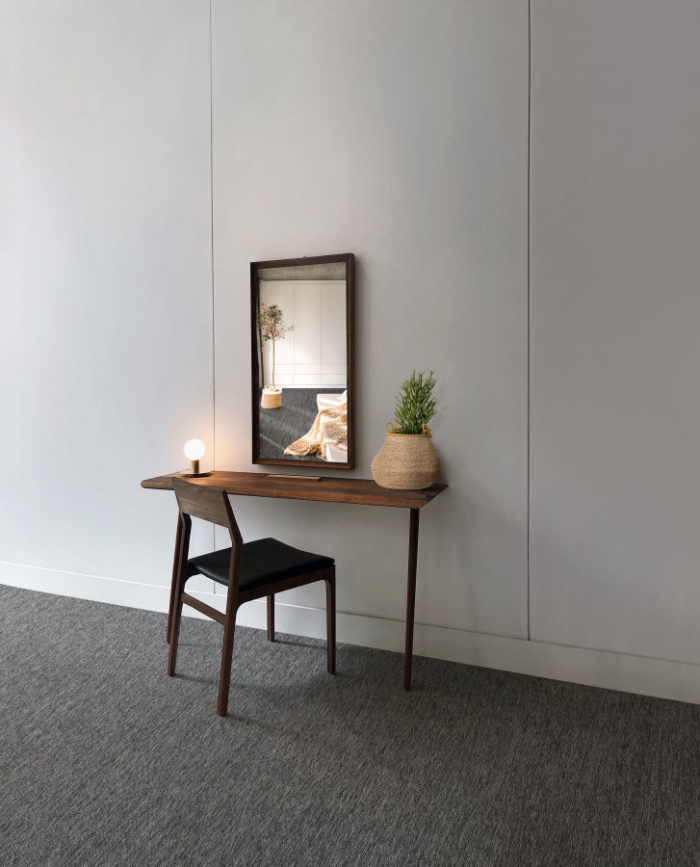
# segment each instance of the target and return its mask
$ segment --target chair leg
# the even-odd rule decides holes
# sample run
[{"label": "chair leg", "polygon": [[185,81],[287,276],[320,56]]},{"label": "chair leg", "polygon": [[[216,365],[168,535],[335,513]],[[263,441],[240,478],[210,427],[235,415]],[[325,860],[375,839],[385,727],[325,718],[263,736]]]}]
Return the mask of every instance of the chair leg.
[{"label": "chair leg", "polygon": [[182,590],[178,581],[177,594],[175,608],[173,612],[170,640],[169,655],[167,671],[168,675],[174,676],[176,668],[176,660],[179,638],[183,604],[182,597]]},{"label": "chair leg", "polygon": [[218,714],[222,716],[227,716],[230,683],[230,678],[234,637],[235,625],[237,609],[233,608],[227,615],[224,632],[218,705]]},{"label": "chair leg", "polygon": [[336,609],[335,586],[335,571],[333,570],[330,578],[325,579],[326,583],[327,628],[327,668],[329,673],[335,674],[336,666]]},{"label": "chair leg", "polygon": [[269,641],[274,642],[275,640],[275,619],[274,598],[274,594],[269,594],[267,597],[267,637]]}]

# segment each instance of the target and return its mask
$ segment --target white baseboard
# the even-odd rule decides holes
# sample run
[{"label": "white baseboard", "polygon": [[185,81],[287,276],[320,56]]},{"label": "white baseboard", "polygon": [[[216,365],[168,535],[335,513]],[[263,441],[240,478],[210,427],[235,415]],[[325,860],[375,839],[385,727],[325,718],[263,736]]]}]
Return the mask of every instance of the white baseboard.
[{"label": "white baseboard", "polygon": [[[700,704],[700,666],[598,650],[556,645],[465,631],[417,624],[415,628],[414,651],[416,655],[558,680]],[[0,584],[124,606],[162,612],[168,611],[169,590],[166,586],[150,585],[64,571],[0,562]],[[403,651],[404,623],[360,615],[338,613],[337,636],[339,642],[399,652]],[[325,610],[278,603],[276,607],[276,627],[280,632],[317,638],[325,638]],[[241,607],[237,622],[242,625],[261,629],[266,627],[265,601],[260,600]],[[225,597],[205,593],[192,593],[220,610]],[[188,616],[202,617],[196,611],[186,608]],[[420,678],[414,678],[414,686],[420,689]]]}]

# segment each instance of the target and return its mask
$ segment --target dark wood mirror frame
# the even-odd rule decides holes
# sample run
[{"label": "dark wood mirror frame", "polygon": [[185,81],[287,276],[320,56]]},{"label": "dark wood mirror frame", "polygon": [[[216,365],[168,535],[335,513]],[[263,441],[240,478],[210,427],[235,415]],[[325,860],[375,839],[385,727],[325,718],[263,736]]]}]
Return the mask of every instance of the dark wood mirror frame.
[{"label": "dark wood mirror frame", "polygon": [[[343,254],[257,262],[251,263],[251,338],[252,400],[252,462],[256,464],[285,466],[291,469],[298,467],[312,467],[317,470],[336,469],[353,469],[355,465],[355,388],[354,365],[354,254]],[[346,334],[347,368],[346,380],[347,386],[348,435],[348,462],[328,462],[316,460],[290,460],[267,458],[260,458],[260,369],[258,351],[258,331],[257,312],[259,308],[259,272],[265,269],[312,265],[342,263],[346,265]]]}]

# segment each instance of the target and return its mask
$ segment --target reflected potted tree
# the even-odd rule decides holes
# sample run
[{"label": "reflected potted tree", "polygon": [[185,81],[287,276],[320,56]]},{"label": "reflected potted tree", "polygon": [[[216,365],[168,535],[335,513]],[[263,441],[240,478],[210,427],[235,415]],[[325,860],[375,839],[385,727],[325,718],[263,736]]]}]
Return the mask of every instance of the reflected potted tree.
[{"label": "reflected potted tree", "polygon": [[268,305],[263,303],[260,307],[258,318],[259,331],[263,343],[271,343],[271,366],[269,382],[264,384],[261,402],[261,407],[267,409],[280,408],[282,400],[282,389],[276,386],[275,379],[275,346],[277,341],[284,339],[287,332],[293,330],[293,326],[286,325],[284,321],[284,312],[277,304]]}]

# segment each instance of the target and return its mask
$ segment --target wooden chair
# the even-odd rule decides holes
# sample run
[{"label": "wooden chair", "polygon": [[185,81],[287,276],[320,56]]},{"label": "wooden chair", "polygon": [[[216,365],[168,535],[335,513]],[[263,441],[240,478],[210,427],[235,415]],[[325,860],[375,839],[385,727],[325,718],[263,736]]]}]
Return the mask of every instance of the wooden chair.
[{"label": "wooden chair", "polygon": [[[224,633],[218,703],[218,713],[223,716],[227,713],[235,623],[238,608],[246,602],[267,596],[267,638],[274,642],[274,594],[318,581],[326,582],[327,620],[327,665],[329,673],[335,674],[335,565],[333,559],[299,550],[270,537],[244,544],[226,492],[174,478],[173,485],[179,507],[175,557],[168,624],[169,651],[168,674],[173,676],[175,672],[182,608],[185,603],[223,625]],[[188,555],[192,516],[228,528],[233,546],[189,560]],[[186,581],[194,574],[202,574],[227,587],[226,613],[222,613],[185,592]]]}]

